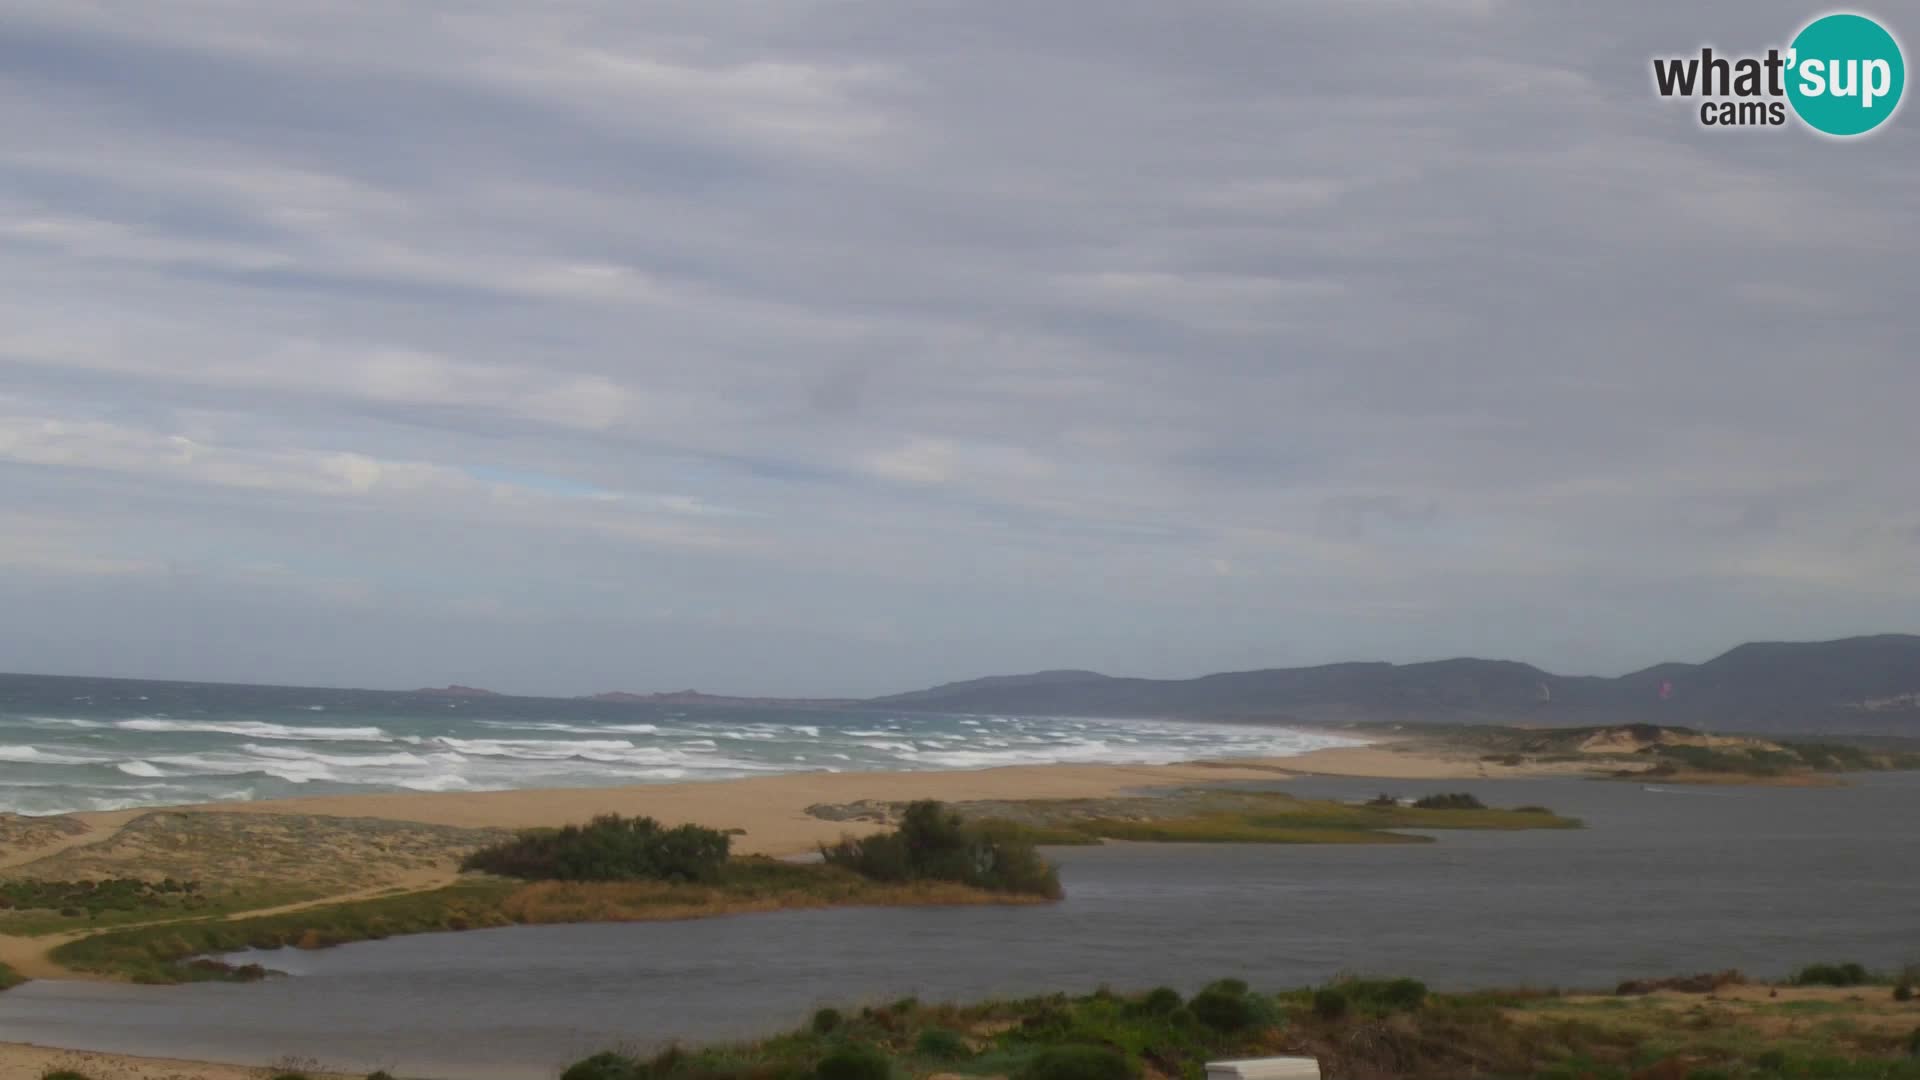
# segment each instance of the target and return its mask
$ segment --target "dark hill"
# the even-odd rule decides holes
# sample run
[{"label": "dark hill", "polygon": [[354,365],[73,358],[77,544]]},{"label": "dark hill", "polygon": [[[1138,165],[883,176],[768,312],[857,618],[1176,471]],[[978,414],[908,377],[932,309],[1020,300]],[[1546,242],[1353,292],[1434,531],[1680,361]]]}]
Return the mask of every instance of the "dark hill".
[{"label": "dark hill", "polygon": [[1725,731],[1920,735],[1920,636],[1882,635],[1825,642],[1744,644],[1704,664],[1666,663],[1616,678],[1555,675],[1519,662],[1467,658],[1401,665],[1368,662],[1224,673],[1183,680],[1120,678],[1084,671],[1053,671],[979,679],[873,700],[867,705],[937,711],[1285,720],[1304,723],[1470,723],[1568,725],[1646,722]]}]

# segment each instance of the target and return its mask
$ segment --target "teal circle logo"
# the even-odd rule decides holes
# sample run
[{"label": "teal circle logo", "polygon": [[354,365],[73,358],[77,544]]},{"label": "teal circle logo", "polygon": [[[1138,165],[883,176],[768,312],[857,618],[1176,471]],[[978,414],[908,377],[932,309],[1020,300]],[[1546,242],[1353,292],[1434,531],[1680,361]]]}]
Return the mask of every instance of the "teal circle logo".
[{"label": "teal circle logo", "polygon": [[1890,32],[1870,18],[1849,12],[1823,16],[1804,27],[1792,41],[1787,91],[1793,109],[1806,124],[1827,135],[1843,137],[1865,134],[1885,122],[1898,107],[1905,84],[1904,60],[1898,44]]}]

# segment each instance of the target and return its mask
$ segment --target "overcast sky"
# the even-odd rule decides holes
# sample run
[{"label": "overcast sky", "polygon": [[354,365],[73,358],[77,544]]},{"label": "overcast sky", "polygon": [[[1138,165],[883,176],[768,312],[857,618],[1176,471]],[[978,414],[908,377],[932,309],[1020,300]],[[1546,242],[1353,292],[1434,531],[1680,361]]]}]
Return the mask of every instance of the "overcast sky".
[{"label": "overcast sky", "polygon": [[1652,95],[1651,56],[1781,46],[1816,10],[1776,0],[1590,3],[1489,0],[1160,0],[338,3],[333,0],[0,0],[0,670],[403,687],[451,682],[562,695],[609,689],[865,695],[984,674],[1069,666],[1156,676],[1362,658],[1515,657],[1568,673],[1615,673],[1666,658],[1702,660],[1738,642],[1920,628],[1920,113],[1846,144],[1794,129],[1703,131],[1690,107]]}]

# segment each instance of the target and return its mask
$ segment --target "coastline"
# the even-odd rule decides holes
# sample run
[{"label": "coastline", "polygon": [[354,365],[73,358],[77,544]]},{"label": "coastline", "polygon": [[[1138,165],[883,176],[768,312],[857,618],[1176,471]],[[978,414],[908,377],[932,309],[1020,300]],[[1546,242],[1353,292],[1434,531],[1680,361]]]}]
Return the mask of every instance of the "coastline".
[{"label": "coastline", "polygon": [[[1108,798],[1150,789],[1277,781],[1311,775],[1371,778],[1405,783],[1609,775],[1604,762],[1557,761],[1506,765],[1434,740],[1414,736],[1285,757],[1155,765],[1034,765],[942,772],[801,773],[728,780],[588,789],[517,790],[485,793],[392,793],[156,808],[172,815],[274,815],[411,823],[445,828],[513,828],[575,822],[596,813],[648,814],[670,824],[686,822],[747,830],[734,838],[740,852],[778,856],[811,852],[817,843],[881,827],[869,822],[814,817],[808,807],[873,801],[891,802],[923,797],[950,801]],[[170,1080],[189,1077],[230,1080],[265,1076],[260,1067],[180,1061],[116,1053],[70,1051],[19,1043],[0,1043],[0,1080],[37,1080],[52,1062],[85,1062],[78,1070],[93,1080]],[[69,853],[107,842],[149,810],[122,810],[73,815],[87,827],[83,834],[63,834],[36,853],[0,848],[0,865],[16,864],[60,850]],[[410,884],[423,888],[455,879],[451,864],[421,872]],[[46,946],[48,938],[0,938],[0,945]],[[72,972],[26,970],[39,978],[72,978]],[[309,903],[331,903],[344,897],[334,896]]]}]

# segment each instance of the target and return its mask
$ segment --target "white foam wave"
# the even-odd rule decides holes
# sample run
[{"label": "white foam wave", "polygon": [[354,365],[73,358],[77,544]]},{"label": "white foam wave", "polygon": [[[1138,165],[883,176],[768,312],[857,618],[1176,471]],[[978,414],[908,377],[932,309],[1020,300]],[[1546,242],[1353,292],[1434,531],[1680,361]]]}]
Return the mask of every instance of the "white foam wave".
[{"label": "white foam wave", "polygon": [[77,718],[27,716],[23,718],[30,724],[46,727],[63,727],[87,729],[102,729],[110,727],[106,722]]},{"label": "white foam wave", "polygon": [[0,762],[10,762],[32,764],[63,765],[86,765],[99,763],[103,758],[88,756],[80,756],[44,751],[34,746],[0,746]]},{"label": "white foam wave", "polygon": [[427,763],[426,758],[404,751],[389,753],[357,754],[327,754],[288,747],[281,747],[248,743],[242,745],[241,749],[257,756],[278,760],[303,761],[332,766],[368,768],[423,765]]},{"label": "white foam wave", "polygon": [[302,741],[391,741],[387,732],[377,727],[344,727],[298,726],[259,721],[195,721],[150,717],[116,721],[113,726],[122,730],[153,733],[203,733]]},{"label": "white foam wave", "polygon": [[116,764],[116,768],[127,775],[151,778],[161,777],[166,775],[160,768],[145,760],[134,760]]}]

